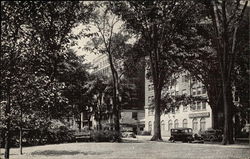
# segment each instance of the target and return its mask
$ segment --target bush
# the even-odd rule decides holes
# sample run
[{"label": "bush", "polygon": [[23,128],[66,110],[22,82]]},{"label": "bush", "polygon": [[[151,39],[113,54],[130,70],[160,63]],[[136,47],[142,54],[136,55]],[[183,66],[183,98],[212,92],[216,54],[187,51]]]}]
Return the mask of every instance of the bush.
[{"label": "bush", "polygon": [[121,136],[121,135],[114,131],[106,130],[95,130],[97,131],[92,131],[91,133],[91,137],[93,141],[98,142],[112,142],[116,140],[120,140]]},{"label": "bush", "polygon": [[[47,144],[61,143],[70,142],[74,142],[75,138],[73,134],[73,131],[68,129],[62,122],[53,120],[49,123],[48,123],[47,127],[43,127],[39,129],[29,129],[23,128],[23,140],[22,145],[25,146],[33,146]],[[18,147],[19,145],[19,129],[12,129],[10,132],[10,146],[13,147]],[[5,142],[4,140],[4,136],[5,130],[1,128],[0,131],[0,140],[2,140],[0,144],[0,147],[4,147]]]},{"label": "bush", "polygon": [[59,143],[72,142],[76,139],[74,139],[74,135],[73,131],[69,130],[65,125],[58,125],[54,126],[54,125],[48,129],[46,133],[48,134],[46,134],[48,142],[49,143]]}]

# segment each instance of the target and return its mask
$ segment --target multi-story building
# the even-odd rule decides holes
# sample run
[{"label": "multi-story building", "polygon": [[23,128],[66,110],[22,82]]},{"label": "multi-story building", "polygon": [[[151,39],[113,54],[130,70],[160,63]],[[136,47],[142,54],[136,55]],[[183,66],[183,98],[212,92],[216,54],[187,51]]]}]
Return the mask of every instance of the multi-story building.
[{"label": "multi-story building", "polygon": [[[211,109],[207,102],[195,102],[195,104],[190,104],[186,106],[181,105],[173,110],[167,113],[161,113],[161,130],[162,136],[170,136],[170,129],[173,128],[184,127],[184,128],[188,127],[193,129],[194,133],[199,133],[197,132],[205,130],[208,128],[212,127]],[[202,83],[201,83],[196,80],[190,78],[187,71],[180,76],[172,86],[168,88],[163,90],[163,92],[166,91],[171,95],[181,95],[183,94],[195,96],[201,96],[205,97],[207,96],[205,88]],[[154,94],[153,85],[147,78],[145,81],[145,130],[152,132],[154,127],[154,107],[151,103],[154,98]]]},{"label": "multi-story building", "polygon": [[[137,73],[133,76],[127,76],[125,75],[121,78],[126,78],[126,83],[122,83],[128,87],[133,88],[133,89],[129,91],[130,95],[129,101],[126,102],[126,104],[122,104],[121,111],[120,109],[121,114],[120,118],[121,130],[130,130],[136,132],[143,131],[144,125],[144,115],[145,117],[144,108],[144,97],[145,99],[144,88],[145,84],[144,83],[145,79],[145,75],[144,71],[138,71],[138,75]],[[94,67],[94,69],[92,73],[97,74],[101,74],[103,75],[111,78],[111,70],[108,58],[108,56],[104,54],[101,55],[94,59],[92,63]],[[112,125],[113,120],[104,120],[101,122],[105,125]],[[98,124],[96,120],[95,120],[93,116],[91,119],[93,128],[98,126]],[[119,61],[118,64],[122,69],[122,65],[123,61]],[[141,69],[144,70],[144,68]]]}]

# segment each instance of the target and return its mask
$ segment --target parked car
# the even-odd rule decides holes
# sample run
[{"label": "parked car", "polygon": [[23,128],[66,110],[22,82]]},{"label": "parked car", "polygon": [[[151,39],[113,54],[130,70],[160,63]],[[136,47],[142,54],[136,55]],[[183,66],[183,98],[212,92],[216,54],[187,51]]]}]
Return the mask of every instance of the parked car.
[{"label": "parked car", "polygon": [[193,134],[193,130],[190,128],[174,128],[176,129],[171,129],[171,136],[169,140],[169,141],[176,142],[174,141],[190,142],[194,141]]},{"label": "parked car", "polygon": [[204,141],[203,137],[202,137],[198,134],[194,134],[193,137],[194,141],[193,139],[192,143],[204,143]]},{"label": "parked car", "polygon": [[124,131],[126,132],[122,132],[122,137],[127,138],[132,138],[130,137],[135,138],[136,138],[136,136],[134,132],[132,131]]},{"label": "parked car", "polygon": [[200,134],[203,138],[203,139],[207,141],[212,141],[210,142],[215,141],[222,141],[223,136],[222,138],[222,136],[223,134],[221,130],[217,129],[214,129],[210,128],[206,130],[200,133]]}]

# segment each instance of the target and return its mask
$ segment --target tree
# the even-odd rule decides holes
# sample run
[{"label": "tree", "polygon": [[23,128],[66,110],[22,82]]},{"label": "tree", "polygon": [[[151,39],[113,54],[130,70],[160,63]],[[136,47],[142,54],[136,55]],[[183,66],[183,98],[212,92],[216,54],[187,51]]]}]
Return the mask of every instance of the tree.
[{"label": "tree", "polygon": [[[91,6],[78,2],[21,2],[1,2],[1,59],[1,100],[6,100],[7,102],[5,110],[5,123],[6,127],[5,132],[5,158],[9,158],[9,152],[10,130],[13,126],[12,122],[14,118],[12,111],[16,112],[22,104],[22,112],[36,114],[44,117],[44,112],[47,112],[47,120],[52,116],[52,114],[49,106],[55,107],[64,103],[65,98],[60,95],[63,85],[56,79],[58,76],[58,65],[61,61],[62,57],[67,56],[65,52],[65,48],[69,47],[69,39],[72,39],[71,29],[80,21],[86,24],[91,12]],[[24,91],[27,87],[29,89],[24,92]],[[23,103],[26,103],[24,108]]]},{"label": "tree", "polygon": [[92,114],[98,122],[98,129],[101,130],[102,130],[102,124],[101,122],[105,112],[109,117],[110,108],[108,108],[110,103],[106,103],[104,99],[108,96],[107,91],[109,84],[107,81],[108,80],[106,76],[98,75],[92,75],[93,77],[88,82],[85,86],[87,90],[85,96],[88,96],[88,99],[94,101],[94,103],[92,106]]},{"label": "tree", "polygon": [[[192,32],[188,35],[188,39],[181,43],[182,49],[179,50],[179,53],[176,54],[176,58],[180,59],[181,65],[184,69],[189,71],[192,78],[197,79],[203,83],[207,91],[208,97],[209,98],[208,102],[212,110],[212,127],[216,129],[223,127],[219,119],[219,113],[223,112],[223,108],[221,102],[222,102],[221,87],[221,81],[219,69],[218,70],[219,65],[216,59],[216,52],[211,43],[211,38],[213,35],[210,30],[212,29],[211,23],[206,20],[208,14],[204,14],[205,6],[201,4],[200,8],[202,8],[197,14],[195,18],[196,23],[193,25]],[[218,93],[218,96],[213,95]]]},{"label": "tree", "polygon": [[[120,19],[116,15],[112,13],[109,2],[101,3],[99,2],[95,4],[98,6],[95,12],[96,16],[92,20],[92,25],[98,32],[93,36],[88,44],[91,47],[86,47],[87,50],[96,53],[101,54],[105,54],[108,58],[112,76],[112,90],[113,88],[112,97],[112,101],[114,120],[115,131],[119,133],[120,131],[120,125],[119,121],[120,111],[120,103],[119,98],[120,94],[119,90],[120,84],[120,79],[123,73],[119,71],[122,67],[122,62],[119,58],[124,54],[129,46],[127,43],[129,36],[128,34],[124,34],[123,30],[121,28]],[[120,141],[120,139],[116,139],[116,141]]]},{"label": "tree", "polygon": [[141,47],[143,51],[148,57],[150,67],[149,76],[151,76],[154,86],[154,91],[155,103],[154,108],[155,112],[154,129],[154,134],[151,140],[162,140],[161,135],[160,127],[161,101],[161,95],[163,87],[169,81],[168,78],[172,76],[175,72],[179,70],[178,59],[173,58],[178,49],[177,44],[184,39],[186,34],[190,28],[190,25],[193,21],[192,17],[195,12],[195,8],[198,6],[192,1],[143,1],[135,2],[129,1],[131,2],[124,2],[116,3],[116,8],[115,12],[122,17],[126,24],[127,28],[134,30],[134,34],[139,33],[140,40],[138,42],[137,46]]},{"label": "tree", "polygon": [[232,72],[234,68],[235,62],[235,58],[238,52],[237,48],[237,36],[240,25],[243,18],[244,14],[248,1],[243,1],[243,4],[241,4],[241,1],[234,1],[232,0],[228,1],[222,0],[224,1],[211,1],[208,5],[211,17],[213,24],[213,31],[215,32],[215,36],[212,40],[214,47],[216,50],[216,59],[218,62],[220,67],[220,71],[222,82],[222,90],[224,110],[224,137],[222,143],[225,144],[229,144],[233,143],[233,130],[232,119],[233,115],[232,86]]},{"label": "tree", "polygon": [[[72,115],[81,122],[81,120],[80,113],[86,110],[86,100],[84,95],[87,91],[85,87],[86,84],[89,79],[89,73],[86,71],[90,68],[89,64],[84,64],[84,57],[78,56],[76,54],[73,50],[68,50],[67,56],[58,66],[58,80],[60,83],[64,83],[65,86],[63,91],[62,92],[62,96],[63,96],[68,99],[68,101],[67,106],[60,107],[59,109],[62,110],[66,110],[61,112],[64,114],[58,114],[61,118],[66,115],[66,117],[72,116]],[[81,129],[81,125],[80,123],[79,125],[79,129]],[[66,111],[69,113],[65,114],[64,112]]]}]

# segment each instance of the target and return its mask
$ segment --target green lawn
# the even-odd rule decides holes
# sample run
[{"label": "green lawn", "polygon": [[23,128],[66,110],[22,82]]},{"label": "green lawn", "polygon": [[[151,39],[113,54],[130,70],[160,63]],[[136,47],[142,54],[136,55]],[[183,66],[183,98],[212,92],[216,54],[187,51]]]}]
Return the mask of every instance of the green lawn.
[{"label": "green lawn", "polygon": [[[178,143],[142,141],[135,140],[123,143],[72,143],[66,144],[48,145],[31,147],[27,147],[23,149],[24,154],[19,156],[19,149],[11,149],[11,154],[10,159],[91,159],[110,159],[108,158],[117,159],[123,159],[128,158],[133,159],[137,159],[174,158],[196,158],[198,159],[203,158],[207,159],[208,158],[215,159],[213,158],[232,159],[236,158],[243,159],[250,159],[250,147],[247,145],[232,145],[226,146],[215,144],[193,144],[177,142]],[[1,149],[2,154],[4,149]]]}]

